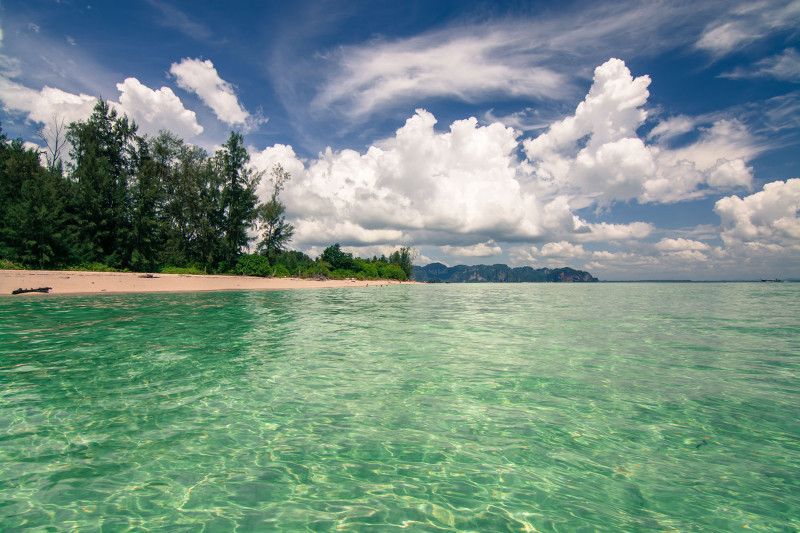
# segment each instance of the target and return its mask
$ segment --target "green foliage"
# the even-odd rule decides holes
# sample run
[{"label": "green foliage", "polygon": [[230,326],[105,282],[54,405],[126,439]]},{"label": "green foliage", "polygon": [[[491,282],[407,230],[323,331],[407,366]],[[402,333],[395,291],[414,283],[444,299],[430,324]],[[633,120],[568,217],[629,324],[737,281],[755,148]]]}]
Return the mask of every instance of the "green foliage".
[{"label": "green foliage", "polygon": [[223,184],[221,196],[224,232],[222,262],[229,267],[233,265],[243,249],[247,247],[251,238],[248,234],[248,229],[253,226],[258,214],[255,190],[262,176],[247,167],[249,156],[244,146],[242,134],[235,132],[231,132],[229,139],[215,155],[215,160],[219,174],[223,179]]},{"label": "green foliage", "polygon": [[319,262],[305,267],[300,268],[299,273],[300,277],[305,278],[329,278],[331,274],[329,267],[327,264]]},{"label": "green foliage", "polygon": [[403,281],[407,281],[408,278],[405,272],[399,265],[392,263],[393,264],[383,265],[382,263],[378,270],[379,272],[379,277],[382,279],[387,279]]},{"label": "green foliage", "polygon": [[328,276],[333,279],[344,279],[355,278],[357,274],[353,271],[348,269],[337,269],[329,273],[331,274]]},{"label": "green foliage", "polygon": [[74,162],[72,176],[76,189],[73,199],[73,208],[77,216],[78,256],[85,261],[98,261],[119,267],[129,264],[134,241],[133,237],[130,183],[135,173],[137,158],[137,145],[141,141],[136,135],[137,126],[125,116],[118,117],[117,112],[101,99],[97,103],[92,114],[86,122],[73,122],[68,128],[67,139],[72,147],[70,154]]},{"label": "green foliage", "polygon": [[272,273],[273,277],[281,278],[290,277],[291,275],[288,269],[284,265],[280,264],[274,268]]},{"label": "green foliage", "polygon": [[167,274],[176,274],[199,275],[203,275],[207,273],[196,266],[181,267],[173,266],[167,266],[160,269],[160,273]]},{"label": "green foliage", "polygon": [[67,270],[72,271],[97,272],[120,272],[120,270],[106,264],[97,262],[93,262],[89,263],[82,263],[68,267]]},{"label": "green foliage", "polygon": [[398,265],[403,271],[407,279],[411,278],[413,271],[413,261],[417,256],[417,251],[408,247],[402,247],[390,255],[389,259],[389,263]]},{"label": "green foliage", "polygon": [[272,194],[268,201],[258,207],[258,218],[262,239],[258,246],[259,251],[263,251],[267,257],[274,259],[275,254],[284,251],[294,232],[294,227],[285,221],[284,213],[286,209],[283,203],[278,200],[278,195],[290,178],[290,174],[284,170],[279,163],[272,170],[270,180],[272,187]]},{"label": "green foliage", "polygon": [[[38,150],[25,149],[21,140],[9,141],[0,127],[0,255],[2,268],[33,267],[71,267],[76,270],[108,272],[127,270],[198,274],[207,272],[273,276],[407,279],[411,274],[414,251],[404,246],[387,258],[360,259],[342,250],[338,243],[326,248],[316,261],[302,252],[286,250],[295,228],[285,220],[286,208],[278,197],[291,176],[278,164],[271,170],[271,198],[259,206],[255,192],[262,175],[248,167],[249,157],[241,134],[232,132],[226,144],[211,157],[202,149],[188,144],[166,131],[153,138],[138,136],[136,125],[101,99],[88,119],[69,124],[65,139],[47,139],[47,166],[42,166]],[[250,254],[250,231],[258,220],[262,238],[258,248],[262,254]],[[69,142],[71,161],[65,170],[59,155],[65,140]]]},{"label": "green foliage", "polygon": [[0,259],[0,270],[24,270],[27,268],[23,264],[14,262],[6,259]]},{"label": "green foliage", "polygon": [[342,251],[340,245],[337,243],[323,250],[320,260],[330,264],[332,269],[337,270],[355,270],[357,266],[352,254],[348,253]]},{"label": "green foliage", "polygon": [[0,135],[0,255],[6,259],[30,265],[37,268],[51,267],[68,259],[70,252],[65,238],[69,220],[65,202],[69,196],[69,184],[59,176],[41,166],[38,150],[25,149],[20,139],[8,142],[5,135]]},{"label": "green foliage", "polygon": [[265,277],[271,275],[270,264],[268,258],[259,254],[242,254],[239,258],[234,270],[237,275],[243,275]]}]

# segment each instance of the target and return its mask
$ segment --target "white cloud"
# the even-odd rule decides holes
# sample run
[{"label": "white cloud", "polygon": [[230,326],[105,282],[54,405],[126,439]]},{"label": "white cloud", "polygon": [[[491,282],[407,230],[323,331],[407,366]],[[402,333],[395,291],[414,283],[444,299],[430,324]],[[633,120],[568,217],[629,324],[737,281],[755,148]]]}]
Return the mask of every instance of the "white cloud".
[{"label": "white cloud", "polygon": [[647,140],[657,139],[662,140],[667,140],[694,130],[696,125],[695,120],[684,115],[679,115],[660,122],[648,133]]},{"label": "white cloud", "polygon": [[659,251],[666,252],[700,251],[705,251],[710,250],[710,246],[702,242],[683,238],[662,238],[655,246]]},{"label": "white cloud", "polygon": [[[574,206],[584,207],[594,204],[606,206],[618,201],[629,201],[669,203],[704,196],[712,190],[749,186],[752,180],[751,171],[744,163],[758,153],[759,149],[744,126],[739,121],[722,119],[701,130],[698,139],[689,145],[673,149],[659,145],[648,145],[636,133],[647,117],[643,107],[647,102],[650,79],[645,75],[634,79],[622,60],[612,59],[595,69],[594,82],[585,100],[578,105],[574,114],[552,124],[548,130],[534,139],[524,140],[523,145],[537,180],[551,189],[572,195]],[[693,130],[696,122],[687,117],[677,117],[660,124],[650,132],[650,139],[663,140]]]},{"label": "white cloud", "polygon": [[643,222],[635,222],[627,224],[613,224],[612,223],[594,223],[586,225],[590,231],[583,233],[577,233],[573,238],[574,241],[583,242],[603,242],[614,241],[637,240],[643,239],[650,235],[655,229],[652,224]]},{"label": "white cloud", "polygon": [[703,171],[711,169],[717,165],[720,159],[734,160],[739,159],[746,161],[751,159],[761,151],[761,147],[757,145],[745,126],[738,119],[720,119],[713,123],[710,127],[701,129],[701,135],[697,141],[687,146],[670,151],[664,151],[663,158],[670,162],[688,161],[694,164],[698,170]]},{"label": "white cloud", "polygon": [[[519,144],[516,131],[497,123],[480,127],[474,118],[454,122],[446,132],[435,132],[436,119],[428,111],[418,110],[393,137],[383,140],[362,153],[351,150],[336,152],[329,149],[310,161],[300,161],[291,147],[279,144],[251,154],[251,163],[256,169],[268,171],[278,162],[293,176],[281,196],[289,209],[287,214],[297,228],[294,245],[307,248],[338,241],[345,245],[364,245],[391,238],[393,244],[449,246],[442,250],[450,256],[473,257],[502,254],[498,242],[565,240],[574,242],[619,241],[644,238],[653,231],[652,225],[641,222],[626,224],[589,223],[576,216],[568,195],[555,195],[532,180],[525,163],[518,160],[516,153]],[[269,196],[268,187],[263,183],[257,194],[264,200]]]},{"label": "white cloud", "polygon": [[191,138],[203,132],[203,127],[198,124],[195,112],[185,108],[180,100],[169,87],[163,87],[157,90],[153,90],[140,83],[136,78],[128,78],[122,83],[117,84],[117,89],[121,92],[119,103],[120,109],[136,122],[142,131],[154,133],[162,129],[170,130],[182,138]]},{"label": "white cloud", "polygon": [[[118,112],[126,114],[138,123],[140,133],[157,134],[160,129],[168,129],[183,137],[193,137],[202,132],[203,128],[197,123],[195,113],[184,108],[180,100],[169,88],[163,87],[158,90],[153,90],[143,85],[136,78],[129,78],[116,86],[121,93],[119,102],[109,102]],[[49,86],[37,91],[0,76],[0,98],[6,110],[23,113],[28,120],[49,126],[54,120],[68,124],[75,121],[84,120],[90,116],[97,101],[95,96],[84,94],[75,95]]]},{"label": "white cloud", "polygon": [[[428,256],[476,258],[507,254],[512,263],[561,262],[580,268],[601,264],[604,272],[616,270],[637,279],[645,270],[666,278],[677,276],[700,279],[719,277],[709,266],[720,257],[734,265],[726,248],[718,250],[695,238],[667,237],[656,243],[643,242],[658,229],[646,221],[623,224],[586,221],[576,214],[579,209],[597,206],[612,209],[615,201],[664,202],[682,201],[732,189],[750,189],[753,179],[747,161],[759,151],[749,131],[736,119],[674,117],[651,128],[647,143],[637,132],[646,119],[649,78],[634,78],[621,60],[611,60],[597,68],[594,85],[574,114],[555,122],[541,136],[521,141],[519,132],[496,122],[482,127],[476,119],[459,120],[438,132],[434,115],[419,109],[393,136],[375,143],[365,151],[327,149],[315,158],[300,160],[290,146],[276,145],[252,154],[252,165],[266,171],[279,162],[293,175],[282,196],[297,231],[293,246],[312,251],[335,242],[364,249],[405,244],[428,248]],[[783,220],[772,226],[790,236],[795,226]],[[694,139],[690,144],[669,148],[684,132]],[[700,239],[713,239],[719,234],[706,231]],[[732,233],[737,225],[730,221],[723,224]],[[269,191],[263,186],[259,195],[265,199]],[[588,250],[588,245],[612,249]],[[518,243],[540,243],[536,248]]]},{"label": "white cloud", "polygon": [[561,241],[559,242],[553,242],[543,245],[539,251],[539,255],[549,258],[559,258],[564,259],[581,258],[587,256],[588,254],[584,249],[582,245],[574,245],[565,241]]},{"label": "white cloud", "polygon": [[558,97],[566,82],[563,76],[551,69],[532,64],[533,56],[527,57],[519,53],[521,47],[529,46],[531,35],[523,35],[519,32],[475,28],[475,33],[447,32],[388,43],[379,42],[358,48],[346,48],[333,58],[337,63],[338,73],[327,82],[314,100],[313,105],[320,109],[340,104],[350,116],[361,117],[388,104],[436,96],[454,97],[465,101],[489,94],[535,97]]},{"label": "white cloud", "polygon": [[210,60],[184,58],[180,63],[172,63],[170,73],[176,77],[178,85],[183,89],[197,94],[206,105],[213,110],[218,119],[230,125],[240,124],[244,126],[251,116],[240,104],[231,84],[223,80],[218,74],[216,69]]},{"label": "white cloud", "polygon": [[737,78],[773,77],[778,79],[796,82],[800,82],[800,54],[795,48],[787,48],[780,54],[768,57],[757,62],[751,68],[738,67],[732,71],[721,75],[722,77]]},{"label": "white cloud", "polygon": [[47,86],[38,91],[29,88],[0,76],[0,98],[6,111],[22,112],[26,114],[29,120],[44,124],[51,122],[55,116],[67,123],[88,118],[98,98],[85,94],[77,95]]},{"label": "white cloud", "polygon": [[517,144],[515,131],[497,124],[479,128],[475,119],[456,121],[445,134],[434,132],[435,117],[420,109],[392,138],[384,140],[363,153],[350,150],[334,152],[329,149],[306,166],[294,158],[294,154],[289,147],[273,147],[253,156],[253,163],[266,170],[278,161],[294,175],[285,192],[286,202],[300,229],[309,224],[315,231],[298,230],[298,240],[308,237],[317,245],[322,237],[316,229],[326,219],[332,227],[333,221],[346,219],[363,228],[365,234],[388,228],[430,233],[455,234],[485,233],[506,236],[522,232],[540,232],[539,205],[535,198],[524,195],[516,178],[517,162],[513,154]]},{"label": "white cloud", "polygon": [[762,190],[743,198],[736,196],[728,196],[716,202],[714,210],[721,218],[722,226],[722,239],[728,247],[735,247],[744,244],[757,244],[762,245],[773,244],[784,245],[800,251],[800,220],[797,215],[800,208],[800,179],[792,179],[785,181],[776,181],[765,185]]},{"label": "white cloud", "polygon": [[800,24],[800,4],[797,0],[783,1],[759,2],[742,4],[736,9],[731,9],[712,24],[708,25],[697,42],[696,47],[710,53],[715,56],[720,57],[740,49],[753,42],[767,37],[777,32],[791,30]]},{"label": "white cloud", "polygon": [[456,257],[488,257],[502,255],[502,250],[494,241],[487,241],[489,242],[475,244],[470,246],[450,246],[448,245],[440,247],[443,252],[449,256]]}]

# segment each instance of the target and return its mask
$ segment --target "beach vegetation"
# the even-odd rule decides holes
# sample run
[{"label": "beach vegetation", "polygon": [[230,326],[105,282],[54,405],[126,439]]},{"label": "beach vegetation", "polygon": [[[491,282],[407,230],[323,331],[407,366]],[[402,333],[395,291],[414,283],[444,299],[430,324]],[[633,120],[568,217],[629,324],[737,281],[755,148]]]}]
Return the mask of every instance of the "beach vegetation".
[{"label": "beach vegetation", "polygon": [[203,269],[196,265],[183,267],[171,266],[162,267],[158,272],[165,274],[173,274],[196,275],[202,275],[206,273]]},{"label": "beach vegetation", "polygon": [[84,262],[78,264],[67,267],[66,270],[73,271],[96,272],[120,272],[120,270],[104,263],[96,262]]},{"label": "beach vegetation", "polygon": [[223,265],[229,268],[233,266],[241,253],[249,248],[250,237],[247,230],[254,225],[258,215],[258,199],[255,191],[262,175],[246,165],[250,158],[244,145],[242,134],[232,131],[230,137],[223,147],[215,156],[215,164],[224,181],[221,196],[224,234],[223,239]]},{"label": "beach vegetation", "polygon": [[352,253],[348,253],[341,250],[339,242],[324,249],[320,257],[320,260],[329,264],[334,271],[348,271],[346,270],[354,271],[357,267],[356,261],[353,257]]},{"label": "beach vegetation", "polygon": [[258,245],[258,250],[273,261],[277,253],[284,251],[294,232],[294,227],[285,220],[286,207],[278,198],[280,192],[290,178],[290,174],[284,170],[281,165],[277,164],[273,168],[269,179],[272,187],[270,199],[258,207],[258,228],[263,238]]},{"label": "beach vegetation", "polygon": [[5,259],[0,259],[0,270],[26,270],[25,266],[20,263],[16,263]]},{"label": "beach vegetation", "polygon": [[278,278],[282,278],[291,277],[291,274],[284,264],[279,264],[272,270],[272,276]]},{"label": "beach vegetation", "polygon": [[[292,176],[280,165],[274,165],[269,175],[268,198],[260,204],[255,191],[264,175],[251,167],[242,134],[233,131],[223,146],[212,155],[165,130],[153,137],[139,135],[137,124],[100,98],[87,119],[66,124],[53,116],[54,127],[41,134],[45,149],[27,148],[20,138],[12,140],[0,129],[0,268],[64,269],[103,272],[130,271],[193,274],[241,274],[261,276],[290,276],[308,278],[410,279],[415,251],[405,246],[390,254],[363,259],[343,250],[338,242],[326,248],[317,259],[288,247],[296,229],[286,219],[287,208],[279,196]],[[61,159],[68,146],[69,158]]]},{"label": "beach vegetation", "polygon": [[238,261],[233,271],[238,275],[255,276],[266,277],[271,275],[272,271],[270,263],[267,257],[259,254],[243,254],[239,256]]}]

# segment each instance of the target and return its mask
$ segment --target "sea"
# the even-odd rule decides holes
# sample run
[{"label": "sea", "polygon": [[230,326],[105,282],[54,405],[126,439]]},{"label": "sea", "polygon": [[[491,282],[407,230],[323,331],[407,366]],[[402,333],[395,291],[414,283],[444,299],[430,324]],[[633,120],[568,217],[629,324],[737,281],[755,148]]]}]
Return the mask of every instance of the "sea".
[{"label": "sea", "polygon": [[595,283],[587,284],[444,284],[259,292],[0,297],[0,531],[169,532],[355,531],[486,532],[738,532],[795,532],[800,530],[800,283]]}]

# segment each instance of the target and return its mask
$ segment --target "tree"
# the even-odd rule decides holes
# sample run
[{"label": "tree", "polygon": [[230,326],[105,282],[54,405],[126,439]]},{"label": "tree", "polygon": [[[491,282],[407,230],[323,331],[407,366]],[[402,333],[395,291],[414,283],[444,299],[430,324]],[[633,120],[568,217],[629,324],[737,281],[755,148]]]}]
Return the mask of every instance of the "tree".
[{"label": "tree", "polygon": [[398,265],[405,273],[408,279],[410,279],[413,273],[413,262],[417,255],[417,251],[409,247],[401,247],[400,250],[396,251],[389,256],[389,263]]},{"label": "tree", "polygon": [[284,251],[294,232],[294,227],[285,221],[284,215],[286,208],[284,204],[278,200],[278,196],[291,176],[279,163],[272,168],[270,180],[272,187],[271,197],[267,202],[259,206],[258,211],[259,228],[262,234],[262,241],[258,244],[258,249],[272,261],[277,253]]},{"label": "tree", "polygon": [[8,143],[0,128],[0,257],[43,268],[68,260],[70,254],[69,241],[65,235],[68,218],[65,202],[69,195],[67,182],[54,172],[49,171],[41,166],[38,151],[34,149],[25,149],[20,138]]},{"label": "tree", "polygon": [[217,153],[215,157],[218,169],[224,182],[221,198],[224,216],[223,226],[225,230],[222,259],[227,269],[232,268],[243,249],[247,247],[251,238],[248,234],[248,229],[253,226],[257,216],[257,197],[254,191],[263,174],[254,171],[246,166],[249,161],[249,156],[243,144],[243,138],[241,134],[236,132],[231,132],[229,139]]},{"label": "tree", "polygon": [[335,270],[354,270],[356,267],[356,262],[351,253],[342,252],[340,245],[337,243],[326,248],[320,256],[320,260],[331,265],[331,268]]},{"label": "tree", "polygon": [[159,147],[140,138],[138,152],[138,163],[134,180],[130,188],[131,210],[131,249],[129,263],[134,270],[140,271],[152,269],[157,262],[158,253],[163,244],[163,222],[161,212],[164,200],[164,192],[162,184],[169,169],[163,162],[158,159],[158,155],[151,152],[151,146]]},{"label": "tree", "polygon": [[64,120],[53,114],[52,119],[52,126],[43,126],[38,131],[38,136],[45,145],[45,156],[47,163],[47,168],[51,173],[55,173],[59,176],[63,176],[63,168],[62,155],[65,145],[65,138],[66,126]]},{"label": "tree", "polygon": [[80,240],[83,246],[81,260],[86,261],[102,261],[114,266],[123,266],[129,263],[131,251],[129,182],[135,172],[137,157],[136,149],[138,142],[135,123],[129,122],[127,116],[118,117],[117,112],[100,98],[87,122],[72,122],[68,128],[67,139],[72,146],[71,155],[74,162],[72,178],[76,182],[77,191],[74,208],[78,217]]}]

